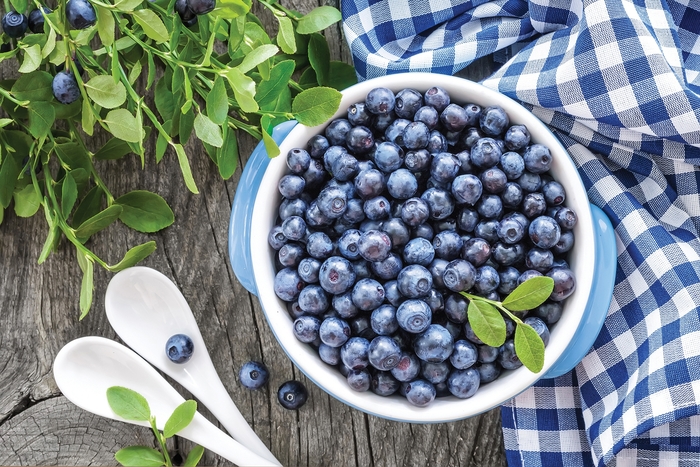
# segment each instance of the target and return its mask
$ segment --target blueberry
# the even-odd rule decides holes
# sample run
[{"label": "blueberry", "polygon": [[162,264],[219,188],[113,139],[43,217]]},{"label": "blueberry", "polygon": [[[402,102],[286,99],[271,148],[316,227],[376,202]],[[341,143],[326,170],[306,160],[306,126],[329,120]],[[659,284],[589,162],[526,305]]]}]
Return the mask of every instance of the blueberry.
[{"label": "blueberry", "polygon": [[464,322],[463,331],[464,331],[464,335],[468,341],[469,341],[477,345],[482,345],[483,343],[476,335],[473,330],[470,323],[469,322],[465,323]]},{"label": "blueberry", "polygon": [[396,309],[393,305],[384,304],[375,309],[372,313],[370,319],[370,324],[375,333],[381,336],[389,336],[398,330],[399,326],[396,317]]},{"label": "blueberry", "polygon": [[283,197],[290,199],[298,198],[304,190],[306,183],[305,179],[303,177],[296,175],[290,174],[282,177],[278,183],[278,188]]},{"label": "blueberry", "polygon": [[450,361],[455,369],[462,370],[472,367],[477,362],[477,347],[472,343],[465,340],[457,340],[454,344],[454,348],[452,353],[450,356]]},{"label": "blueberry", "polygon": [[498,225],[497,234],[501,241],[507,244],[514,244],[519,242],[524,238],[526,231],[526,226],[517,216],[509,215],[503,218],[502,218]]},{"label": "blueberry", "polygon": [[44,14],[49,14],[52,10],[45,6],[42,6],[41,9],[36,9],[31,11],[28,18],[28,27],[31,32],[36,33],[44,33],[44,25],[45,21],[44,16],[42,13],[42,9]]},{"label": "blueberry", "polygon": [[366,261],[382,261],[388,257],[392,247],[391,239],[386,233],[378,230],[369,230],[362,233],[358,242],[358,246],[360,254]]},{"label": "blueberry", "polygon": [[397,380],[401,382],[406,382],[411,381],[419,375],[421,368],[420,360],[411,352],[402,352],[398,363],[391,371],[392,376]]},{"label": "blueberry", "polygon": [[303,149],[299,148],[293,148],[287,153],[286,162],[289,169],[293,174],[302,175],[309,168],[311,161],[311,157],[307,151]]},{"label": "blueberry", "polygon": [[403,253],[404,262],[407,264],[417,264],[428,267],[435,257],[435,251],[431,242],[423,238],[416,238],[409,241],[404,248]]},{"label": "blueberry", "polygon": [[320,260],[313,258],[308,257],[303,259],[302,259],[297,268],[298,273],[300,277],[304,282],[309,283],[314,283],[318,282],[319,276],[318,274],[321,266]]},{"label": "blueberry", "polygon": [[561,304],[558,302],[554,302],[548,301],[533,310],[532,315],[537,317],[544,321],[547,325],[551,325],[557,322],[561,317],[563,309]]},{"label": "blueberry", "polygon": [[447,381],[448,388],[451,394],[460,399],[465,399],[473,396],[479,388],[481,378],[478,370],[472,368],[464,370],[456,370],[451,373]]},{"label": "blueberry", "polygon": [[409,299],[400,304],[396,314],[399,325],[402,329],[410,333],[415,334],[421,333],[427,329],[431,322],[432,316],[432,311],[428,305],[423,301],[418,299]]},{"label": "blueberry", "polygon": [[296,270],[288,267],[278,271],[275,277],[273,287],[276,294],[282,300],[289,302],[296,300],[305,285]]},{"label": "blueberry", "polygon": [[518,151],[526,147],[530,144],[531,136],[529,131],[525,125],[512,125],[507,130],[503,138],[505,146],[511,151]]},{"label": "blueberry", "polygon": [[307,149],[311,157],[315,159],[321,159],[326,151],[330,146],[329,142],[325,136],[321,135],[315,135],[308,140],[307,145]]},{"label": "blueberry", "polygon": [[562,204],[566,198],[565,188],[559,182],[553,181],[549,181],[543,185],[541,189],[545,200],[548,206],[557,206]]},{"label": "blueberry", "polygon": [[481,130],[476,127],[468,127],[461,132],[458,144],[463,148],[470,149],[474,146],[477,141],[485,136]]},{"label": "blueberry", "polygon": [[371,127],[376,134],[382,135],[386,130],[393,120],[397,118],[395,113],[393,110],[388,113],[384,114],[378,114],[374,115],[372,120]]},{"label": "blueberry", "polygon": [[542,180],[539,174],[534,173],[527,170],[525,170],[521,176],[517,180],[524,192],[535,192],[539,190],[542,184]]},{"label": "blueberry", "polygon": [[554,280],[554,288],[552,293],[549,298],[557,303],[569,297],[574,291],[576,287],[576,281],[573,272],[567,268],[554,268],[548,271],[546,275]]},{"label": "blueberry", "polygon": [[451,321],[458,324],[464,324],[467,320],[468,300],[460,294],[457,293],[453,294],[449,294],[448,298],[445,300],[444,309],[446,317]]},{"label": "blueberry", "polygon": [[278,250],[288,242],[287,238],[284,234],[280,225],[278,225],[272,228],[268,236],[268,242],[273,249]]},{"label": "blueberry", "polygon": [[320,286],[327,292],[333,294],[342,294],[349,290],[354,286],[356,278],[356,273],[351,263],[345,258],[337,256],[332,256],[324,261],[321,266],[318,274]]},{"label": "blueberry", "polygon": [[450,261],[458,258],[463,247],[463,241],[460,235],[455,230],[445,230],[436,234],[433,239],[432,242],[436,257]]},{"label": "blueberry", "polygon": [[430,217],[430,208],[427,202],[422,198],[413,197],[407,200],[402,206],[401,215],[402,220],[410,227],[415,227],[425,222]]},{"label": "blueberry", "polygon": [[289,199],[284,198],[281,203],[278,212],[281,220],[283,221],[292,216],[296,216],[303,217],[308,207],[307,203],[301,198]]},{"label": "blueberry", "polygon": [[536,174],[541,174],[547,172],[551,167],[553,159],[549,149],[544,145],[536,143],[528,146],[523,153],[523,159],[525,164],[525,168],[529,171]]},{"label": "blueberry", "polygon": [[432,384],[438,384],[446,381],[451,369],[449,364],[445,362],[421,362],[421,376]]},{"label": "blueberry", "polygon": [[167,340],[165,348],[166,354],[171,362],[181,364],[187,362],[192,357],[194,349],[194,345],[191,338],[189,336],[182,334],[175,334]]},{"label": "blueberry", "polygon": [[574,241],[574,234],[570,231],[563,231],[560,236],[560,238],[556,245],[551,248],[551,251],[556,254],[562,254],[567,252],[573,247]]},{"label": "blueberry", "polygon": [[426,105],[433,107],[440,113],[444,111],[450,103],[450,97],[448,92],[444,89],[438,86],[434,86],[427,90],[424,94],[424,101]]},{"label": "blueberry", "polygon": [[305,181],[305,186],[307,190],[319,187],[326,181],[328,175],[325,169],[323,163],[319,160],[315,159],[311,161],[311,162],[309,167],[302,176]]},{"label": "blueberry", "polygon": [[492,167],[483,171],[480,176],[484,191],[488,193],[497,194],[503,192],[506,186],[507,180],[506,174],[503,171],[496,167]]},{"label": "blueberry", "polygon": [[369,364],[369,351],[370,343],[367,339],[360,337],[351,337],[341,348],[341,359],[345,366],[353,370],[360,370],[366,368]]},{"label": "blueberry", "polygon": [[477,211],[467,208],[462,208],[459,212],[457,216],[457,224],[460,229],[465,232],[473,232],[480,219]]},{"label": "blueberry", "polygon": [[395,109],[395,94],[390,90],[383,87],[379,87],[370,90],[366,97],[365,104],[367,110],[373,114],[387,114]]},{"label": "blueberry", "polygon": [[335,180],[343,182],[350,180],[358,173],[358,162],[356,158],[349,154],[345,153],[333,161],[330,171]]},{"label": "blueberry", "polygon": [[387,181],[387,189],[390,195],[396,199],[407,199],[413,197],[418,188],[418,182],[413,174],[408,169],[401,168],[391,173]]},{"label": "blueberry", "polygon": [[424,267],[418,264],[411,264],[402,269],[398,274],[397,281],[399,290],[403,296],[411,299],[423,297],[428,294],[433,285],[431,273]]},{"label": "blueberry", "polygon": [[346,293],[333,296],[332,301],[332,308],[338,312],[339,317],[345,319],[349,319],[355,317],[359,314],[359,310],[354,304],[352,300],[352,292],[346,292]]},{"label": "blueberry", "polygon": [[334,317],[330,317],[323,320],[320,325],[318,332],[318,334],[323,344],[333,347],[341,347],[350,338],[351,332],[349,324],[343,319]]},{"label": "blueberry", "polygon": [[483,109],[479,118],[479,126],[484,133],[491,136],[497,136],[504,132],[509,125],[509,119],[504,109],[499,106],[491,106]]},{"label": "blueberry", "polygon": [[501,199],[499,196],[491,194],[484,194],[477,203],[476,207],[479,214],[482,218],[489,219],[495,219],[501,216],[503,212],[503,204]]},{"label": "blueberry", "polygon": [[393,247],[399,247],[408,243],[410,239],[410,232],[408,228],[401,218],[393,217],[382,222],[381,229],[384,232],[389,236]]},{"label": "blueberry", "polygon": [[386,281],[396,279],[403,267],[403,263],[399,255],[393,252],[391,252],[387,258],[381,261],[370,262],[370,266],[372,271],[378,278]]},{"label": "blueberry", "polygon": [[467,120],[467,126],[474,127],[478,126],[479,118],[483,109],[480,106],[473,103],[468,103],[463,106]]},{"label": "blueberry", "polygon": [[365,126],[356,126],[349,130],[346,136],[346,145],[349,150],[357,154],[365,154],[370,151],[371,151],[375,144],[373,135],[370,129]]},{"label": "blueberry", "polygon": [[346,377],[347,382],[351,389],[360,392],[364,392],[369,391],[371,383],[371,378],[370,374],[367,370],[364,369],[360,370],[350,370]]},{"label": "blueberry", "polygon": [[430,271],[433,278],[433,282],[434,286],[441,289],[446,288],[442,279],[443,274],[446,267],[449,263],[449,261],[439,258],[437,258],[432,261],[428,267],[429,272]]},{"label": "blueberry", "polygon": [[479,294],[485,295],[497,289],[500,283],[500,278],[496,269],[489,265],[485,265],[476,269],[476,276],[474,286],[476,290]]},{"label": "blueberry", "polygon": [[427,146],[426,147],[429,153],[434,154],[448,151],[448,143],[446,138],[440,131],[436,130],[432,130],[430,133]]},{"label": "blueberry", "polygon": [[305,219],[307,226],[312,227],[318,227],[329,226],[333,223],[333,219],[327,216],[319,209],[317,201],[310,202],[310,204],[305,214]]},{"label": "blueberry", "polygon": [[394,111],[399,118],[412,119],[419,108],[423,106],[423,96],[416,90],[407,88],[400,91],[396,94],[395,99]]},{"label": "blueberry", "polygon": [[297,216],[291,216],[285,220],[282,224],[282,231],[285,236],[288,240],[296,241],[300,240],[304,238],[306,233],[306,223],[301,217]]},{"label": "blueberry", "polygon": [[574,228],[577,222],[577,216],[575,212],[571,209],[564,206],[557,210],[553,217],[560,226],[562,230],[570,230]]},{"label": "blueberry", "polygon": [[379,170],[385,173],[390,173],[396,170],[402,166],[404,158],[404,151],[395,143],[388,141],[384,141],[377,145],[374,155],[374,162]]},{"label": "blueberry", "polygon": [[346,210],[340,219],[348,224],[356,224],[361,222],[365,220],[364,209],[363,211],[364,204],[362,200],[357,198],[352,198],[347,201],[347,206]]},{"label": "blueberry", "polygon": [[439,182],[448,183],[454,180],[460,170],[461,164],[458,158],[453,154],[446,152],[442,152],[434,155],[431,165],[430,172],[432,178]]},{"label": "blueberry", "polygon": [[376,169],[367,169],[369,170],[364,170],[358,173],[354,180],[354,187],[357,194],[363,199],[369,199],[380,195],[384,190],[385,186],[385,177],[383,173]]},{"label": "blueberry", "polygon": [[75,29],[84,29],[94,25],[97,20],[95,9],[87,0],[69,0],[66,4],[66,18],[71,27]]},{"label": "blueberry", "polygon": [[328,364],[333,366],[337,365],[341,362],[340,355],[340,347],[332,347],[321,342],[318,349],[319,358],[324,362]]},{"label": "blueberry", "polygon": [[348,132],[351,130],[352,126],[348,120],[340,118],[332,121],[329,124],[326,128],[324,134],[326,138],[331,146],[340,146],[345,144]]},{"label": "blueberry", "polygon": [[372,120],[372,114],[368,111],[364,102],[360,102],[352,104],[348,107],[347,114],[347,120],[354,126],[364,126],[366,127],[370,125]]},{"label": "blueberry", "polygon": [[432,312],[435,313],[444,310],[444,298],[441,292],[434,288],[431,288],[426,296],[420,298],[430,307]]},{"label": "blueberry", "polygon": [[397,366],[401,357],[401,350],[399,346],[394,340],[387,336],[377,336],[370,342],[368,352],[369,363],[375,368],[382,371],[388,371]]},{"label": "blueberry", "polygon": [[404,126],[400,139],[400,143],[396,142],[409,150],[415,150],[427,148],[430,137],[430,130],[426,124],[420,121],[416,122],[411,122]]},{"label": "blueberry", "polygon": [[522,213],[529,218],[533,218],[538,217],[545,214],[547,207],[546,202],[544,196],[541,192],[532,192],[524,196],[521,209]]},{"label": "blueberry", "polygon": [[385,295],[385,300],[394,307],[398,307],[405,299],[401,294],[398,288],[398,284],[396,280],[390,280],[384,283]]},{"label": "blueberry", "polygon": [[509,370],[513,370],[518,368],[522,366],[522,363],[516,354],[515,349],[514,341],[512,339],[508,339],[499,349],[498,362],[503,369]]},{"label": "blueberry", "polygon": [[455,204],[454,198],[452,196],[449,192],[443,189],[433,187],[425,190],[421,196],[421,198],[427,203],[429,210],[429,218],[435,220],[441,220],[451,215],[454,210]]},{"label": "blueberry", "polygon": [[403,135],[404,130],[409,123],[411,123],[410,121],[402,118],[397,118],[388,126],[384,133],[384,140],[394,143],[400,146],[404,146]]},{"label": "blueberry", "polygon": [[491,363],[497,360],[499,351],[499,347],[494,347],[484,344],[479,346],[478,345],[477,354],[478,355],[477,359],[479,363]]},{"label": "blueberry", "polygon": [[528,268],[536,270],[543,273],[547,272],[552,266],[554,258],[552,251],[543,249],[536,247],[534,247],[526,253],[525,259],[525,263]]},{"label": "blueberry", "polygon": [[542,276],[543,274],[538,271],[534,270],[524,270],[520,275],[518,279],[518,285],[519,285],[531,278],[534,277]]},{"label": "blueberry", "polygon": [[549,341],[550,331],[547,325],[540,317],[531,316],[524,319],[523,323],[530,326],[535,330],[542,340],[546,348]]},{"label": "blueberry", "polygon": [[426,407],[435,399],[436,395],[435,387],[430,383],[422,379],[416,379],[416,380],[406,383],[404,391],[407,401],[413,405],[419,407]]},{"label": "blueberry", "polygon": [[472,174],[462,174],[464,175],[459,175],[452,181],[451,192],[458,204],[468,204],[473,205],[478,201],[482,194],[483,190],[483,186],[481,180],[476,176]]},{"label": "blueberry", "polygon": [[279,388],[277,395],[279,403],[285,408],[291,410],[299,409],[308,400],[308,392],[304,385],[300,382],[295,380],[284,382]]},{"label": "blueberry", "polygon": [[413,238],[424,238],[428,240],[432,240],[435,234],[434,228],[428,223],[424,223],[419,225],[412,228],[411,230],[411,234]]},{"label": "blueberry", "polygon": [[[12,10],[3,16],[2,21],[2,28],[6,35],[11,38],[19,38],[26,32],[28,25],[28,18],[24,15]],[[42,33],[43,31],[43,16],[39,15],[42,17]]]},{"label": "blueberry", "polygon": [[263,363],[254,361],[248,361],[242,365],[239,371],[239,380],[244,387],[248,389],[255,390],[260,388],[266,384],[269,378],[269,372],[267,368]]},{"label": "blueberry", "polygon": [[352,291],[352,300],[354,305],[361,310],[367,311],[376,309],[384,301],[385,295],[383,286],[376,280],[368,278],[363,278],[356,282]]},{"label": "blueberry", "polygon": [[62,104],[69,104],[79,99],[80,97],[80,91],[75,77],[71,72],[61,71],[54,76],[52,83],[53,96]]},{"label": "blueberry", "polygon": [[189,8],[197,15],[203,15],[213,11],[216,6],[216,0],[187,0]]},{"label": "blueberry", "polygon": [[420,172],[426,169],[431,165],[432,157],[429,152],[425,149],[418,149],[420,150],[410,151],[405,154],[404,164],[407,169],[414,173]]},{"label": "blueberry", "polygon": [[305,313],[313,315],[320,315],[328,309],[329,305],[329,300],[327,294],[321,286],[314,284],[310,284],[302,289],[298,297],[298,302],[299,306]]},{"label": "blueberry", "polygon": [[430,106],[426,105],[419,108],[415,113],[413,119],[416,122],[422,122],[427,126],[430,131],[434,130],[437,126],[439,122],[439,112],[434,108]]},{"label": "blueberry", "polygon": [[491,245],[485,240],[483,238],[475,237],[464,242],[461,252],[461,258],[478,267],[486,263],[486,261],[491,257]]},{"label": "blueberry", "polygon": [[504,190],[500,194],[501,199],[503,207],[509,209],[518,209],[523,199],[523,191],[521,187],[515,182],[506,182]]},{"label": "blueberry", "polygon": [[343,215],[347,208],[347,194],[342,189],[335,187],[327,187],[320,192],[316,202],[319,210],[326,216],[331,219],[337,219]]},{"label": "blueberry", "polygon": [[370,387],[371,391],[378,395],[386,397],[392,395],[398,391],[400,384],[392,375],[389,371],[377,371],[372,374]]},{"label": "blueberry", "polygon": [[510,294],[516,288],[518,284],[518,280],[520,273],[516,268],[511,266],[507,266],[499,271],[499,286],[497,290],[500,294],[506,295]]},{"label": "blueberry", "polygon": [[360,231],[356,229],[349,229],[344,232],[338,240],[338,249],[341,255],[346,258],[353,261],[359,259],[360,255],[358,243],[361,235]]},{"label": "blueberry", "polygon": [[363,210],[367,219],[374,220],[380,220],[388,218],[390,213],[390,204],[388,200],[383,196],[379,196],[366,200],[363,206]]},{"label": "blueberry", "polygon": [[492,243],[494,243],[499,240],[497,233],[499,222],[495,219],[483,219],[478,222],[474,229],[474,235],[482,238]]},{"label": "blueberry", "polygon": [[436,324],[430,324],[427,328],[414,339],[414,350],[419,359],[428,362],[443,362],[448,359],[452,352],[454,347],[454,341],[451,334],[443,326]]},{"label": "blueberry", "polygon": [[322,260],[328,258],[333,252],[333,243],[328,235],[323,232],[318,231],[310,234],[307,240],[306,249],[309,255],[317,259]]},{"label": "blueberry", "polygon": [[470,157],[473,164],[477,167],[483,169],[493,167],[499,163],[502,153],[500,148],[494,139],[488,137],[484,137],[477,140],[471,148]]},{"label": "blueberry", "polygon": [[448,264],[445,268],[442,278],[445,287],[455,292],[468,291],[474,286],[476,280],[477,272],[476,268],[468,261],[461,259],[455,259]]},{"label": "blueberry", "polygon": [[[384,221],[380,220],[372,220],[366,219],[366,220],[359,224],[359,232],[364,233],[373,230],[381,230]],[[363,205],[364,207],[364,202]]]},{"label": "blueberry", "polygon": [[529,236],[533,243],[540,248],[547,249],[551,248],[558,243],[561,233],[561,229],[558,223],[553,218],[546,216],[539,216],[532,221],[528,229]]},{"label": "blueberry", "polygon": [[516,152],[504,152],[500,158],[500,167],[509,180],[516,180],[521,176],[525,168],[524,160],[520,154]]},{"label": "blueberry", "polygon": [[476,368],[479,373],[480,381],[481,384],[485,384],[493,381],[497,379],[501,372],[501,366],[497,363],[486,363],[478,366]]}]

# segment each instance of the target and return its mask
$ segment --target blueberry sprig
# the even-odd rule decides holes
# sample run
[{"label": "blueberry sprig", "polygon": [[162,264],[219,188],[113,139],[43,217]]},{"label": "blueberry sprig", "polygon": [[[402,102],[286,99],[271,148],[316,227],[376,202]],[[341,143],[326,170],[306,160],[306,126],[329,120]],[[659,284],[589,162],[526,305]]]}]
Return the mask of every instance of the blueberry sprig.
[{"label": "blueberry sprig", "polygon": [[[146,399],[139,393],[128,388],[118,386],[114,386],[107,389],[106,395],[109,404],[114,413],[126,420],[148,422],[161,449],[160,451],[146,446],[130,446],[116,451],[115,458],[122,466],[164,465],[169,467],[173,465],[166,446],[166,440],[170,438],[189,425],[193,419],[197,409],[197,403],[193,400],[187,400],[176,408],[166,422],[162,432],[157,428],[155,415],[151,414],[150,407]],[[189,453],[182,466],[195,467],[199,462],[205,450],[197,444]]]},{"label": "blueberry sprig", "polygon": [[[271,135],[274,125],[293,118],[312,127],[328,119],[338,109],[341,89],[357,81],[352,66],[331,60],[323,30],[340,20],[340,12],[329,6],[320,7],[304,15],[273,2],[259,1],[277,20],[279,33],[271,38],[251,11],[250,0],[58,0],[53,11],[37,0],[4,0],[5,13],[0,36],[0,60],[16,60],[19,79],[0,82],[0,105],[9,118],[0,119],[0,222],[13,203],[16,216],[29,217],[42,210],[48,224],[48,235],[37,262],[43,263],[65,237],[74,247],[83,278],[80,299],[81,320],[91,308],[95,264],[113,273],[139,263],[157,248],[153,240],[130,248],[119,262],[111,265],[97,255],[88,242],[93,235],[118,221],[141,233],[154,233],[174,223],[174,215],[167,201],[156,193],[140,189],[116,194],[104,183],[98,171],[101,163],[136,153],[145,168],[147,156],[159,162],[168,155],[177,160],[186,186],[192,193],[199,193],[189,161],[205,151],[224,180],[232,176],[238,165],[238,136],[243,132],[263,141],[270,156],[280,153]],[[102,148],[91,147],[90,140],[95,132],[107,132],[112,136]],[[195,138],[204,150],[186,154],[185,143]],[[154,153],[146,154],[147,140],[152,139]]]},{"label": "blueberry sprig", "polygon": [[536,276],[526,280],[501,301],[492,300],[465,292],[459,292],[470,301],[467,310],[468,319],[474,334],[487,345],[494,347],[501,347],[506,340],[506,323],[501,312],[507,315],[516,325],[514,341],[515,356],[531,371],[537,373],[543,368],[545,344],[541,335],[529,324],[522,321],[515,313],[532,310],[541,305],[550,297],[554,289],[555,280],[546,276]]}]

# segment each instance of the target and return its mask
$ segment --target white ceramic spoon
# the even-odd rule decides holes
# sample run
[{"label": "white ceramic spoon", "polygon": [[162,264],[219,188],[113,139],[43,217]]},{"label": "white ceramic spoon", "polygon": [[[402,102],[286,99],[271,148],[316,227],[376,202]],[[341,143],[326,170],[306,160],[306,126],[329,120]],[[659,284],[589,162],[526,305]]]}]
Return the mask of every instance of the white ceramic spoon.
[{"label": "white ceramic spoon", "polygon": [[[106,392],[109,387],[122,386],[136,391],[145,397],[156,420],[157,427],[162,430],[165,423],[176,407],[184,402],[184,398],[152,367],[134,352],[121,344],[102,337],[91,336],[77,339],[64,346],[59,352],[54,361],[54,378],[63,395],[80,408],[104,417],[143,426],[149,426],[148,422],[127,421],[116,415],[108,404]],[[197,412],[191,423],[177,434],[216,453],[240,466],[274,466],[278,465],[260,456],[227,435]]]},{"label": "white ceramic spoon", "polygon": [[[146,360],[182,385],[204,404],[222,424],[231,436],[254,452],[277,465],[281,465],[251,428],[234,403],[222,383],[211,360],[197,323],[186,300],[175,284],[162,273],[148,267],[132,267],[117,273],[111,280],[107,288],[105,300],[106,313],[112,327],[123,341]],[[175,334],[184,334],[190,337],[194,344],[194,351],[190,360],[182,364],[173,363],[166,355],[165,347],[168,339]]]}]

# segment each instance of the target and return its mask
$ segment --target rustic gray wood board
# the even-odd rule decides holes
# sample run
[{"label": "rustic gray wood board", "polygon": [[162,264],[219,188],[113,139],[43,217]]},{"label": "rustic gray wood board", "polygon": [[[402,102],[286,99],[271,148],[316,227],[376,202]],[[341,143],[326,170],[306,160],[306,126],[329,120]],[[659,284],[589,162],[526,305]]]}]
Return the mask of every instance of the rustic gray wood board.
[{"label": "rustic gray wood board", "polygon": [[[393,422],[370,416],[342,404],[312,384],[290,363],[270,332],[257,299],[248,293],[235,278],[228,260],[227,236],[230,210],[241,172],[240,167],[229,181],[223,181],[199,144],[190,143],[187,147],[200,195],[191,195],[185,187],[174,154],[169,153],[159,165],[149,158],[143,171],[135,155],[119,161],[101,162],[97,168],[116,196],[134,189],[151,189],[167,199],[177,217],[174,225],[155,235],[139,234],[118,224],[95,236],[92,246],[108,262],[116,262],[128,247],[155,238],[159,249],[143,263],[164,273],[178,285],[195,314],[215,365],[227,389],[248,421],[284,465],[429,466],[502,466],[506,465],[498,409],[467,420],[447,424],[415,425]],[[61,396],[52,375],[52,361],[63,345],[78,337],[94,335],[117,339],[104,314],[104,294],[111,275],[96,267],[93,309],[84,320],[78,321],[79,268],[71,245],[66,242],[41,266],[36,262],[48,230],[43,215],[21,220],[8,210],[0,227],[0,465],[116,465],[113,455],[119,448],[134,444],[155,445],[149,430],[115,422],[82,411]],[[285,411],[276,401],[276,388],[291,377],[305,381],[310,392],[309,402],[298,412]],[[263,360],[272,372],[268,388],[253,393],[237,383],[237,371],[246,360]],[[352,62],[339,25],[326,31],[333,59]],[[460,75],[478,80],[490,70],[491,62],[482,59]],[[176,437],[171,444],[171,454],[186,456],[192,444]],[[311,0],[285,1],[288,7],[305,12],[319,4]],[[257,143],[250,137],[240,137],[240,154],[245,160]],[[230,465],[227,461],[207,452],[201,465]],[[104,143],[105,137],[97,135],[91,142],[94,150]],[[14,75],[8,62],[2,64],[2,77]],[[263,12],[257,11],[268,26],[276,22]],[[205,407],[199,407],[203,414],[216,423]],[[192,396],[177,386],[186,398]]]}]

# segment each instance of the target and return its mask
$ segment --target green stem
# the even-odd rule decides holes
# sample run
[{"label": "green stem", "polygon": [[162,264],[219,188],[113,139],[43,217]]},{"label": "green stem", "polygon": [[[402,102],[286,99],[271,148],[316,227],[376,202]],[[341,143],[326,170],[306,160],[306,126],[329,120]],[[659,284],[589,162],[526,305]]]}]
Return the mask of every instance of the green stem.
[{"label": "green stem", "polygon": [[475,295],[470,294],[466,292],[460,292],[462,295],[471,300],[475,300],[484,302],[488,303],[497,308],[504,313],[509,317],[517,324],[523,324],[522,320],[516,316],[510,311],[502,305],[502,302],[488,299]]},{"label": "green stem", "polygon": [[151,415],[150,421],[150,425],[155,436],[159,443],[161,447],[162,453],[164,457],[166,467],[172,467],[172,462],[168,453],[166,445],[165,438],[160,432],[157,428],[155,422],[155,417]]},{"label": "green stem", "polygon": [[[114,202],[114,198],[108,188],[94,168],[94,164],[90,163],[90,171],[96,185],[100,187],[105,194],[107,199],[107,206],[111,206]],[[75,140],[79,141],[79,143],[82,147],[85,152],[89,154],[90,152],[85,144],[83,140],[80,136],[76,127],[74,121],[69,119],[68,121],[70,128],[71,133]]]}]

